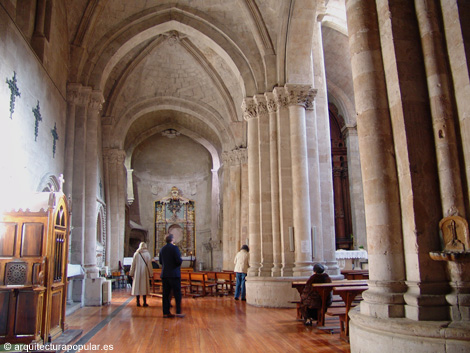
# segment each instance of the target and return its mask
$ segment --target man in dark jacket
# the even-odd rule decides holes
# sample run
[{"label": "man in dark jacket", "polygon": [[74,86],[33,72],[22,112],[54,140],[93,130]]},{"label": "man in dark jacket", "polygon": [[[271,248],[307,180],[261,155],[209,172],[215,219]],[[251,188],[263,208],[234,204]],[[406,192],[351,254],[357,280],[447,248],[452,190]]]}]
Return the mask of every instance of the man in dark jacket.
[{"label": "man in dark jacket", "polygon": [[167,244],[160,249],[159,257],[159,261],[162,266],[161,276],[163,289],[162,298],[163,318],[171,318],[175,316],[170,311],[170,307],[171,293],[173,292],[176,304],[176,317],[184,317],[185,315],[181,313],[181,301],[182,297],[181,290],[181,271],[180,269],[182,262],[180,251],[178,247],[174,243],[174,237],[172,234],[168,234],[165,239]]}]

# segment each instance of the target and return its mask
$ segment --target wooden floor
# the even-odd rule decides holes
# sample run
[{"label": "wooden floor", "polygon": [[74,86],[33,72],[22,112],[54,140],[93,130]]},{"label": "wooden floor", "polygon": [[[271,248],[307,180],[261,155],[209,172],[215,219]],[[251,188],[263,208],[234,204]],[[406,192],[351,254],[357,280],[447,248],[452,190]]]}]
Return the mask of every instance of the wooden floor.
[{"label": "wooden floor", "polygon": [[[331,334],[310,326],[306,326],[296,319],[295,309],[282,309],[260,308],[249,305],[241,301],[236,301],[231,297],[215,297],[183,298],[183,312],[187,314],[185,318],[162,318],[161,297],[151,297],[148,301],[150,307],[136,307],[134,297],[130,297],[130,289],[114,290],[112,304],[101,307],[83,307],[67,317],[66,322],[69,329],[80,329],[84,332],[73,344],[86,347],[79,352],[106,352],[105,345],[114,352],[201,352],[205,353],[234,352],[350,352],[349,344],[341,340],[338,333]],[[73,353],[78,350],[69,350]]]}]

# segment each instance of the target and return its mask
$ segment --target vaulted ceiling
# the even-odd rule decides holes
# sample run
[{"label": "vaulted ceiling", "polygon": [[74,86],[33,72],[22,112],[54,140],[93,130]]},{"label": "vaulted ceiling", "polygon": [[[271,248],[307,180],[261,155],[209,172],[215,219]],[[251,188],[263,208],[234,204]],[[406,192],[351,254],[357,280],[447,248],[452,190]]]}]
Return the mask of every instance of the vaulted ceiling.
[{"label": "vaulted ceiling", "polygon": [[[298,0],[137,0],[128,1],[108,0],[75,0],[66,2],[68,31],[71,47],[71,64],[69,68],[69,82],[77,82],[102,92],[104,99],[102,115],[104,146],[131,149],[144,140],[168,128],[191,131],[192,138],[204,141],[220,154],[246,144],[246,128],[241,109],[242,98],[270,91],[274,86],[305,77],[306,82],[311,82],[309,55],[311,38],[318,5],[326,1]],[[333,6],[339,2],[331,0]]]}]

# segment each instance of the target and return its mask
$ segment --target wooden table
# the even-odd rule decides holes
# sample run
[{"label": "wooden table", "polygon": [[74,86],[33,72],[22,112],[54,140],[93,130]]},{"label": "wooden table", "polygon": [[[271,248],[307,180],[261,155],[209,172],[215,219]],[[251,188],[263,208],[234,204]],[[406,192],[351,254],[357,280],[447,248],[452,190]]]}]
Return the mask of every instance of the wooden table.
[{"label": "wooden table", "polygon": [[347,338],[349,335],[349,318],[348,314],[354,300],[358,295],[362,293],[369,288],[366,284],[362,286],[342,286],[333,288],[333,293],[340,296],[344,302],[346,307],[345,310],[345,314],[344,319],[340,317],[341,327],[341,337],[347,340]]},{"label": "wooden table", "polygon": [[369,270],[342,270],[341,273],[342,274],[344,275],[346,279],[350,280],[363,279],[369,279]]}]

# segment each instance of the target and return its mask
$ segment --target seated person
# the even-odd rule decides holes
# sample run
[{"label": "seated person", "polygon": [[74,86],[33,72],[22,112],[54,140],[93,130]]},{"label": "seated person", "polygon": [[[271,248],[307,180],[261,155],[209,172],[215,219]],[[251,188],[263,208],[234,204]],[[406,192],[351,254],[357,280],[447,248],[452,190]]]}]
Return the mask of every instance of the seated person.
[{"label": "seated person", "polygon": [[[310,277],[305,286],[301,295],[301,300],[300,309],[302,316],[305,325],[312,325],[312,322],[318,320],[318,311],[322,306],[322,300],[318,292],[313,289],[312,283],[331,283],[332,281],[328,274],[324,273],[325,267],[318,263],[314,265],[314,274]],[[327,307],[331,306],[332,300],[332,293],[331,291],[327,299]]]},{"label": "seated person", "polygon": [[156,258],[152,259],[152,268],[155,269],[159,269],[160,267],[156,259],[154,259]]}]

